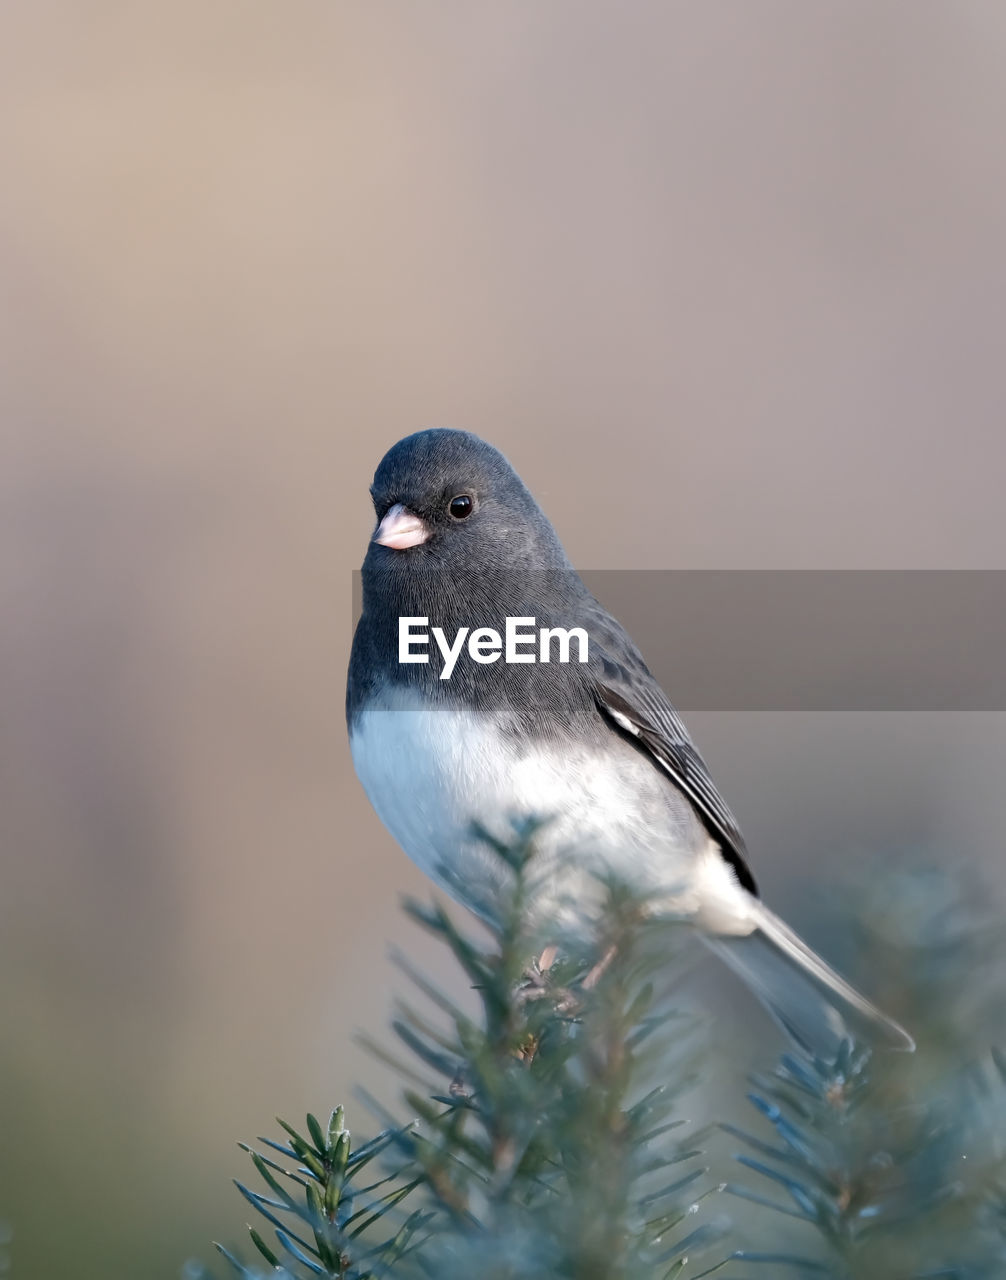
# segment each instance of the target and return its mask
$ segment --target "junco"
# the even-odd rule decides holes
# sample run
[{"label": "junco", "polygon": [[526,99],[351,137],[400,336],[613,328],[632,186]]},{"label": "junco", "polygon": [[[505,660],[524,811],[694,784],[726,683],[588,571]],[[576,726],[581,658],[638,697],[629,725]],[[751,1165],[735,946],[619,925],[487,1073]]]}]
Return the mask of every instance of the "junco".
[{"label": "junco", "polygon": [[847,1034],[901,1050],[914,1047],[910,1036],[850,986],[760,901],[740,831],[679,717],[624,630],[587,591],[531,494],[499,451],[468,432],[434,429],[407,436],[384,455],[370,487],[378,523],[363,564],[363,608],[352,648],[347,691],[347,716],[354,767],[378,815],[408,855],[436,881],[476,911],[487,912],[501,883],[502,867],[473,824],[506,839],[515,819],[532,816],[548,819],[537,835],[538,908],[557,917],[589,911],[597,899],[598,873],[613,875],[636,890],[655,913],[691,919],[707,943],[740,975],[799,1046],[819,1055],[832,1055]]}]

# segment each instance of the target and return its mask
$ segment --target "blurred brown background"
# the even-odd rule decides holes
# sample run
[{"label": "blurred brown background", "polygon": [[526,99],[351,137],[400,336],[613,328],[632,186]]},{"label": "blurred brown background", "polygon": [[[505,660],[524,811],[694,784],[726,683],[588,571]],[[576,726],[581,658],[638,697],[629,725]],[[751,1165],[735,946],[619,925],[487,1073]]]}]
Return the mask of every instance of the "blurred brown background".
[{"label": "blurred brown background", "polygon": [[[430,954],[397,913],[399,893],[427,889],[373,817],[351,771],[341,711],[351,624],[351,577],[372,527],[366,485],[385,447],[421,425],[468,426],[503,447],[547,508],[576,563],[589,567],[1003,567],[1006,360],[1006,8],[996,1],[638,3],[322,0],[129,3],[124,0],[8,0],[0,10],[0,1219],[12,1223],[14,1276],[167,1277],[215,1237],[236,1240],[246,1215],[227,1181],[245,1168],[233,1142],[342,1099],[371,1067],[350,1039],[356,1026],[380,1033],[396,980],[385,956],[389,938]],[[1000,873],[1006,724],[999,715],[729,714],[693,714],[691,724],[746,831],[767,893],[795,918],[851,852],[929,851]]]}]

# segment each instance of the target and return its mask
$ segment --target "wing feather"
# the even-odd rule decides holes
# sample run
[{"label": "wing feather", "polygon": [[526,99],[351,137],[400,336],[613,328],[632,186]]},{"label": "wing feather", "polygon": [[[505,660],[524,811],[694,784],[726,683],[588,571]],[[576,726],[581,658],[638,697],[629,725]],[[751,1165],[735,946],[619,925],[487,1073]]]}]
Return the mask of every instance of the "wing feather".
[{"label": "wing feather", "polygon": [[597,605],[598,615],[591,629],[592,641],[601,643],[592,656],[596,674],[594,694],[599,711],[621,733],[634,741],[690,800],[699,816],[737,876],[740,885],[757,896],[757,885],[747,863],[746,846],[737,822],[721,796],[683,722],[620,625]]}]

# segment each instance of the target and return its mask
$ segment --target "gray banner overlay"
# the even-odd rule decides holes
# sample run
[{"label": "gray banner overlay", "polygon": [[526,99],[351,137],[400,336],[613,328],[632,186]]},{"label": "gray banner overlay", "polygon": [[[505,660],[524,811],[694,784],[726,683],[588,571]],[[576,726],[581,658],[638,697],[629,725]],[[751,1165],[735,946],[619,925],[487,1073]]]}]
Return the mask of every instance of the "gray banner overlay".
[{"label": "gray banner overlay", "polygon": [[[599,570],[580,573],[587,586],[633,637],[651,669],[679,710],[816,711],[1006,711],[1006,570],[797,570]],[[354,617],[360,614],[360,580],[354,574]]]}]

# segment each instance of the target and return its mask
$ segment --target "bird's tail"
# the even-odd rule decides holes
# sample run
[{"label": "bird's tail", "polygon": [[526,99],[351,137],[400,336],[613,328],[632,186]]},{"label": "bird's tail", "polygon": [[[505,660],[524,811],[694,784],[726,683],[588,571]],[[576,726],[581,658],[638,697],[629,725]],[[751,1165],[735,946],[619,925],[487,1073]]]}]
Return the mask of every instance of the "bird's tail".
[{"label": "bird's tail", "polygon": [[840,976],[760,901],[752,912],[756,927],[745,935],[703,934],[704,941],[731,967],[754,992],[787,1034],[806,1051],[826,1059],[834,1057],[842,1040],[848,1038],[870,1046],[912,1051],[916,1047],[912,1038],[899,1024],[884,1014]]}]

